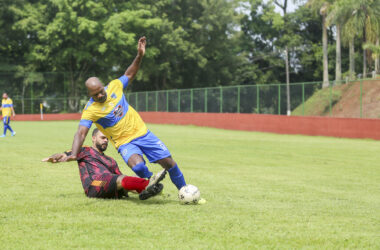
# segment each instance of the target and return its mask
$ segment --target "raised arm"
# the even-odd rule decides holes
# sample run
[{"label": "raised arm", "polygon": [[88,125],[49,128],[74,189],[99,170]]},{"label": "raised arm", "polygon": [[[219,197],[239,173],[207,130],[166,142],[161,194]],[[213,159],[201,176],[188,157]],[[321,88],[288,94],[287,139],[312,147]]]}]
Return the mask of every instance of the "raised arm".
[{"label": "raised arm", "polygon": [[145,35],[144,37],[141,37],[138,42],[138,51],[137,55],[130,66],[129,66],[125,72],[125,74],[128,78],[130,83],[133,80],[138,71],[139,70],[142,59],[145,53],[146,39]]},{"label": "raised arm", "polygon": [[59,159],[60,162],[73,161],[77,160],[77,155],[80,151],[89,130],[89,128],[85,126],[79,125],[78,129],[74,137],[74,138],[72,146],[72,150],[71,155],[63,157]]}]

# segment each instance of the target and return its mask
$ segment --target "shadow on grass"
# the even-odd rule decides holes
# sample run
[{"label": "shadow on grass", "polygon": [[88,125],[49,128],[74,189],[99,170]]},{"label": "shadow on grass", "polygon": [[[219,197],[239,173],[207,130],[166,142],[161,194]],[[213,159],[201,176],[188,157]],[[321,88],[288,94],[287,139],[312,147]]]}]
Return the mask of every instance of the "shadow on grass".
[{"label": "shadow on grass", "polygon": [[178,203],[178,200],[175,200],[171,197],[167,195],[158,195],[157,197],[153,197],[149,199],[145,200],[138,200],[140,199],[136,196],[132,196],[126,197],[122,199],[120,199],[128,202],[132,202],[140,205],[149,205],[156,204],[154,205],[163,204],[171,204]]}]

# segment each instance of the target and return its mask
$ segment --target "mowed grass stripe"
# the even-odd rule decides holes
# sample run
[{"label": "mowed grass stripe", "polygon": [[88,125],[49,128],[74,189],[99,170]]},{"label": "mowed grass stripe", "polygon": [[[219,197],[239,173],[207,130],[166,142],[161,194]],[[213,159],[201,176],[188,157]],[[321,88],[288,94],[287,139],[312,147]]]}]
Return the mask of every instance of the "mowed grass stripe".
[{"label": "mowed grass stripe", "polygon": [[[76,163],[48,164],[40,162],[42,158],[70,148],[78,122],[12,122],[17,133],[15,137],[1,138],[0,143],[0,246],[5,249],[36,248],[42,249],[93,248],[99,249],[120,248],[136,249],[147,248],[175,249],[246,248],[361,248],[380,249],[380,170],[379,141],[286,135],[224,130],[191,126],[149,125],[150,129],[167,145],[183,172],[188,183],[198,186],[208,203],[202,206],[184,206],[177,203],[177,191],[168,176],[164,181],[165,195],[142,202],[135,195],[125,200],[105,200],[89,199],[84,196]],[[134,175],[110,144],[106,153],[116,159],[122,172],[128,175]],[[148,164],[153,173],[161,169],[155,164]],[[91,146],[90,135],[85,143]]]}]

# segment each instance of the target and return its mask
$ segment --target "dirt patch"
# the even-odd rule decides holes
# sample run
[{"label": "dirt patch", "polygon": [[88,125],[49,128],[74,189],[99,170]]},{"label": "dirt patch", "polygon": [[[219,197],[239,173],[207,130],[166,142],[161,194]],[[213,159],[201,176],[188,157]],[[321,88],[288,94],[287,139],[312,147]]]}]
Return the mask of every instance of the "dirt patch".
[{"label": "dirt patch", "polygon": [[[362,86],[362,97],[360,98],[361,94],[361,82],[355,82],[333,87],[333,89],[340,89],[342,94],[340,100],[333,106],[332,111],[332,117],[343,117],[360,118],[360,114],[362,113],[362,118],[380,118],[380,80],[371,80],[369,81],[363,81]],[[360,111],[360,107],[362,107],[362,111]],[[362,103],[360,106],[360,99]]]}]

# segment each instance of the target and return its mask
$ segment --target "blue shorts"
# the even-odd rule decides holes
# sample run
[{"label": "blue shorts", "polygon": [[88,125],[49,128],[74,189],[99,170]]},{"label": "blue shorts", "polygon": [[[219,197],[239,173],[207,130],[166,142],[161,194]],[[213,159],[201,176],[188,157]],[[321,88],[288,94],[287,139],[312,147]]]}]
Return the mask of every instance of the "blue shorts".
[{"label": "blue shorts", "polygon": [[127,164],[129,159],[133,154],[144,155],[149,159],[147,160],[152,163],[164,158],[171,156],[169,151],[162,141],[156,136],[152,132],[148,131],[145,135],[137,138],[128,143],[124,144],[119,147],[118,151]]},{"label": "blue shorts", "polygon": [[10,117],[9,116],[5,116],[4,115],[3,120],[4,125],[9,125],[10,121]]}]

